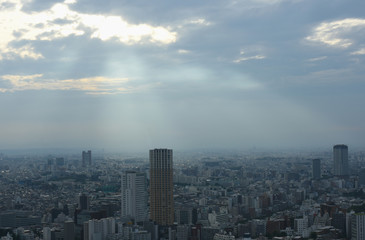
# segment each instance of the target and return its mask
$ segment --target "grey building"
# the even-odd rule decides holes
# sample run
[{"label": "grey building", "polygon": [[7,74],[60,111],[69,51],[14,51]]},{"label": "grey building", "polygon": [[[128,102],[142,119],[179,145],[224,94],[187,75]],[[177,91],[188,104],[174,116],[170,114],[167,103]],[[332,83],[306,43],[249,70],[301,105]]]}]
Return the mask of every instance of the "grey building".
[{"label": "grey building", "polygon": [[92,163],[91,150],[87,150],[89,151],[83,151],[82,154],[82,165],[83,167],[90,166],[91,166]]},{"label": "grey building", "polygon": [[312,162],[312,175],[313,179],[320,179],[321,177],[321,160],[319,159],[313,159]]},{"label": "grey building", "polygon": [[342,145],[335,145],[333,148],[333,154],[334,166],[334,170],[333,174],[336,176],[347,176],[349,175],[349,171],[348,152],[348,146],[346,145],[340,144]]}]

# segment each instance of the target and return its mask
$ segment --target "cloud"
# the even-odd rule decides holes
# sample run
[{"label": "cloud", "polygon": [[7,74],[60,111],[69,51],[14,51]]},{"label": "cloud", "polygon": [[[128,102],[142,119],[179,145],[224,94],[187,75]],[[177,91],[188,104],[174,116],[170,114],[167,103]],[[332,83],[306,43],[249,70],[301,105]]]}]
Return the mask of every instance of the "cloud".
[{"label": "cloud", "polygon": [[183,49],[179,49],[178,52],[180,54],[187,54],[191,52],[191,51]]},{"label": "cloud", "polygon": [[16,48],[12,47],[6,47],[6,48],[2,50],[0,48],[0,60],[7,59],[13,59],[16,57],[20,57],[24,59],[27,58],[38,59],[43,58],[43,55],[34,51],[34,47],[33,47],[29,44]]},{"label": "cloud", "polygon": [[[27,13],[22,11],[23,3],[21,0],[10,0],[9,4],[0,8],[0,31],[1,35],[0,44],[0,59],[7,59],[15,57],[38,59],[43,57],[41,53],[37,53],[34,48],[30,45],[29,41],[50,41],[71,36],[78,36],[90,34],[90,38],[96,38],[105,41],[114,39],[126,45],[147,43],[160,44],[170,44],[176,42],[177,38],[177,33],[170,30],[170,27],[154,26],[147,24],[133,24],[128,22],[119,16],[107,16],[101,15],[80,13],[70,9],[68,4],[72,4],[74,2],[67,0],[63,3],[56,3],[49,9],[38,12],[33,12]],[[15,47],[13,43],[18,43],[22,41],[27,43],[23,46]]]},{"label": "cloud", "polygon": [[358,50],[351,53],[351,55],[365,55],[365,48],[362,48]]},{"label": "cloud", "polygon": [[212,23],[203,18],[197,18],[199,19],[190,20],[189,23],[192,24],[207,26],[213,25],[212,24]]},{"label": "cloud", "polygon": [[[261,54],[257,54],[257,52],[262,52],[264,51],[262,47],[263,46],[254,45],[252,45],[250,46],[240,50],[240,57],[236,58],[238,59],[233,60],[234,63],[239,63],[244,61],[255,60],[265,59],[266,57],[265,55]],[[244,55],[251,55],[249,56],[242,56]]]},{"label": "cloud", "polygon": [[149,38],[149,42],[165,44],[169,44],[176,41],[176,33],[171,32],[167,29],[163,27],[153,27],[149,25],[145,24],[133,25],[129,24],[121,18],[116,16],[100,16],[81,14],[81,23],[93,30],[91,37],[100,39],[104,41],[114,38],[116,38],[121,42],[129,45],[141,42],[146,38]]},{"label": "cloud", "polygon": [[[256,60],[265,59],[266,57],[266,56],[259,54],[257,55],[256,55],[245,57],[240,57],[234,60],[233,62],[235,63],[239,63],[245,61],[252,60]],[[241,49],[240,51],[240,55],[244,55],[246,54],[245,50]]]},{"label": "cloud", "polygon": [[239,63],[244,61],[253,60],[265,59],[266,57],[262,55],[257,55],[253,56],[247,57],[242,57],[237,59],[232,62],[236,63]]},{"label": "cloud", "polygon": [[74,90],[83,91],[89,94],[114,94],[134,92],[146,86],[135,87],[128,83],[130,80],[127,78],[110,78],[99,76],[87,78],[73,79],[56,80],[52,79],[47,79],[43,78],[43,74],[35,74],[33,75],[4,75],[0,77],[7,87],[0,88],[0,92],[10,92],[32,90]]},{"label": "cloud", "polygon": [[[344,19],[330,22],[324,22],[320,24],[314,28],[311,35],[305,38],[309,41],[321,43],[329,46],[341,48],[347,48],[355,42],[359,30],[365,31],[365,19],[357,18],[348,18]],[[361,34],[361,36],[365,33]]]},{"label": "cloud", "polygon": [[299,84],[320,85],[324,85],[328,87],[333,87],[338,84],[348,83],[352,82],[361,81],[362,79],[362,75],[353,74],[353,70],[349,68],[331,68],[329,69],[322,69],[324,70],[310,72],[304,75],[288,76],[282,79],[287,83],[295,84]]},{"label": "cloud", "polygon": [[200,17],[196,18],[187,18],[187,19],[180,22],[175,25],[176,28],[179,29],[199,29],[202,27],[207,27],[213,25],[213,23],[209,21],[204,18]]},{"label": "cloud", "polygon": [[320,56],[322,57],[311,58],[306,61],[311,62],[321,61],[327,59],[327,56]]}]

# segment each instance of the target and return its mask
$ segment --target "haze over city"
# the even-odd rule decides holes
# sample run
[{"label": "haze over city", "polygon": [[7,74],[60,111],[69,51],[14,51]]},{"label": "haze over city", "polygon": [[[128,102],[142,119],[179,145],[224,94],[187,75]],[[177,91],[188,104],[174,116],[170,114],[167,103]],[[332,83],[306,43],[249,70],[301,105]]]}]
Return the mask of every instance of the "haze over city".
[{"label": "haze over city", "polygon": [[196,1],[96,1],[74,0],[58,1],[36,0],[32,1],[10,0],[0,3],[0,95],[1,125],[0,149],[33,148],[75,148],[90,149],[101,148],[122,150],[145,150],[158,146],[180,149],[214,148],[245,149],[257,147],[274,149],[281,148],[331,148],[333,144],[344,143],[352,148],[364,147],[365,121],[364,103],[365,1],[302,0]]}]

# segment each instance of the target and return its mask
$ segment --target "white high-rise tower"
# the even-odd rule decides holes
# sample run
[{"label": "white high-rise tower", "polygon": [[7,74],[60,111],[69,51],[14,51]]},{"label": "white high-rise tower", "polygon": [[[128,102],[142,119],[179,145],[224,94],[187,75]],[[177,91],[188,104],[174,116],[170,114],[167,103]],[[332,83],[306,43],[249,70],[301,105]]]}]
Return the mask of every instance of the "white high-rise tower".
[{"label": "white high-rise tower", "polygon": [[134,218],[135,222],[139,222],[144,221],[148,219],[147,206],[147,200],[146,177],[146,173],[131,171],[127,171],[122,173],[121,182],[121,216],[124,217],[128,216]]}]

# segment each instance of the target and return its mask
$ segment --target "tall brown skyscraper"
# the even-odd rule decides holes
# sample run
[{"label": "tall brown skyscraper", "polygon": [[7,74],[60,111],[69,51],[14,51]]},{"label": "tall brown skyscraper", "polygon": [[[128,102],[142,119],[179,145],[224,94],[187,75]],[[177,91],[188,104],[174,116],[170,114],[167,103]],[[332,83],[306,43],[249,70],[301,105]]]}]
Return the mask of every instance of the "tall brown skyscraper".
[{"label": "tall brown skyscraper", "polygon": [[172,225],[174,221],[174,212],[173,189],[173,154],[171,149],[154,149],[149,151],[150,157],[150,219],[156,222],[157,224],[166,226],[168,225]]}]

